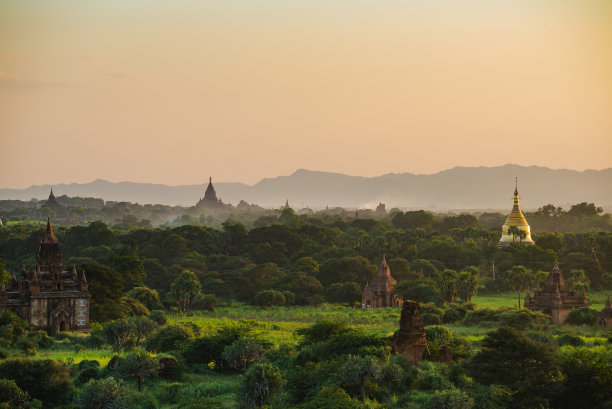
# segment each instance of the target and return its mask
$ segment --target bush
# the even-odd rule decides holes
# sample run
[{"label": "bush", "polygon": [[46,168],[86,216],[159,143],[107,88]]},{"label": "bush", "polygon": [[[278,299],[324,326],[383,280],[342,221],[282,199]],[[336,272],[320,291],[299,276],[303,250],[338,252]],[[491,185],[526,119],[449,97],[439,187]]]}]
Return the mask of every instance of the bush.
[{"label": "bush", "polygon": [[240,323],[223,326],[215,335],[202,337],[195,340],[189,345],[185,349],[182,354],[186,362],[188,362],[193,365],[202,364],[206,365],[211,362],[215,362],[215,368],[221,369],[225,369],[227,365],[222,355],[226,347],[231,345],[237,340],[250,334],[252,329],[245,324]]},{"label": "bush", "polygon": [[273,290],[266,290],[257,294],[254,299],[254,303],[255,305],[268,307],[273,306],[280,306],[285,305],[286,301],[285,296],[281,292]]},{"label": "bush", "polygon": [[147,338],[145,345],[147,350],[155,353],[162,352],[176,351],[181,350],[188,344],[190,339],[194,338],[194,334],[191,328],[188,328],[183,325],[177,324],[172,324],[160,328]]},{"label": "bush", "polygon": [[51,359],[10,358],[0,362],[0,378],[12,379],[23,390],[29,393],[32,397],[41,400],[47,407],[55,407],[65,403],[69,400],[72,394],[72,388],[69,368],[61,362]]},{"label": "bush", "polygon": [[444,323],[455,323],[459,322],[464,319],[464,318],[469,311],[474,311],[476,306],[472,303],[466,302],[454,302],[447,307],[444,311],[444,315],[443,319]]},{"label": "bush", "polygon": [[0,359],[5,359],[9,356],[9,352],[8,351],[4,349],[0,349]]},{"label": "bush", "polygon": [[524,308],[519,309],[509,308],[483,308],[468,312],[463,320],[463,325],[494,325],[507,326],[519,330],[525,330],[529,329],[536,330],[542,330],[547,328],[550,323],[550,317],[538,311],[534,311]]},{"label": "bush", "polygon": [[444,317],[444,310],[440,308],[435,304],[431,302],[425,303],[420,305],[423,322],[423,325],[427,326],[430,325],[438,325],[443,323]]},{"label": "bush", "polygon": [[75,385],[82,385],[88,382],[89,380],[94,379],[98,379],[99,375],[99,371],[97,368],[93,367],[86,367],[78,374],[74,381]]},{"label": "bush", "polygon": [[442,391],[436,391],[434,395],[430,400],[426,406],[426,409],[471,409],[474,405],[474,400],[461,390],[453,389]]},{"label": "bush", "polygon": [[557,340],[550,334],[546,332],[540,331],[535,331],[531,330],[533,331],[527,331],[525,334],[527,337],[535,341],[549,345],[555,347],[557,346]]},{"label": "bush", "polygon": [[230,368],[243,372],[244,372],[253,364],[262,361],[265,353],[265,347],[263,343],[252,337],[237,339],[232,345],[226,347],[223,352],[222,357],[227,363]]},{"label": "bush", "polygon": [[99,380],[91,380],[84,386],[79,395],[78,400],[79,407],[82,409],[128,409],[127,395],[120,384],[113,377],[108,378]]},{"label": "bush", "polygon": [[31,356],[36,355],[37,351],[37,344],[29,338],[25,336],[23,336],[18,339],[16,343],[16,347],[20,349],[23,353],[23,354],[27,356]]},{"label": "bush", "polygon": [[207,294],[205,295],[199,294],[194,297],[192,304],[192,308],[198,310],[196,309],[201,309],[209,311],[215,311],[218,304],[218,298],[213,294]]},{"label": "bush", "polygon": [[577,325],[596,325],[596,317],[600,311],[586,307],[580,308],[571,310],[564,323],[568,324]]},{"label": "bush", "polygon": [[239,408],[249,408],[260,407],[269,402],[274,394],[282,387],[282,376],[279,369],[268,364],[256,364],[251,366],[242,379],[240,391],[237,397]]},{"label": "bush", "polygon": [[150,313],[149,309],[138,300],[130,297],[125,296],[121,298],[121,305],[126,315],[130,317],[139,316],[146,316]]},{"label": "bush", "polygon": [[166,324],[167,322],[167,318],[165,312],[161,310],[154,310],[152,311],[151,311],[148,317],[152,320],[154,321],[161,326]]},{"label": "bush", "polygon": [[30,338],[34,340],[35,343],[36,341],[37,346],[44,349],[52,347],[54,343],[54,339],[53,338],[48,336],[48,334],[44,331],[36,331],[29,334]]},{"label": "bush", "polygon": [[20,389],[17,385],[14,380],[4,379],[0,379],[0,407],[15,408],[28,407],[28,403],[30,399],[29,394]]},{"label": "bush", "polygon": [[563,334],[557,338],[557,343],[561,346],[571,345],[572,346],[583,346],[585,343],[583,339],[577,336],[576,336],[569,334]]}]

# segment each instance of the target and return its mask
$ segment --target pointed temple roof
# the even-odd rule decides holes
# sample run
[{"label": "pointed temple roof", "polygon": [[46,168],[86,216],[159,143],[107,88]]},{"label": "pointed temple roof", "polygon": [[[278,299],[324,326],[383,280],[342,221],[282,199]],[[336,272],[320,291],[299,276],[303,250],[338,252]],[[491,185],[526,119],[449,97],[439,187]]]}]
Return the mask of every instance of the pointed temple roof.
[{"label": "pointed temple roof", "polygon": [[510,214],[506,220],[505,224],[511,226],[529,226],[520,208],[519,203],[519,195],[518,191],[517,180],[516,181],[514,196],[514,202],[512,210]]},{"label": "pointed temple roof", "polygon": [[222,201],[218,198],[215,190],[212,183],[212,178],[210,175],[209,179],[209,183],[205,191],[204,197],[197,203],[197,206],[218,207],[222,207]]},{"label": "pointed temple roof", "polygon": [[[513,207],[504,224],[502,227],[502,236],[498,244],[499,247],[509,246],[512,243],[517,243],[525,245],[531,245],[535,244],[531,237],[530,231],[530,227],[521,210],[519,204],[518,181],[516,177],[515,180],[514,202]],[[514,235],[508,230],[511,228],[517,228],[526,234],[522,239],[514,234]]]},{"label": "pointed temple roof", "polygon": [[42,206],[47,207],[61,207],[57,201],[55,195],[54,195],[52,187],[51,188],[50,193],[47,202]]},{"label": "pointed temple roof", "polygon": [[385,255],[383,255],[382,261],[379,267],[377,275],[369,284],[371,287],[384,286],[386,285],[391,287],[397,283],[397,280],[393,278],[391,274],[390,269],[386,261]]}]

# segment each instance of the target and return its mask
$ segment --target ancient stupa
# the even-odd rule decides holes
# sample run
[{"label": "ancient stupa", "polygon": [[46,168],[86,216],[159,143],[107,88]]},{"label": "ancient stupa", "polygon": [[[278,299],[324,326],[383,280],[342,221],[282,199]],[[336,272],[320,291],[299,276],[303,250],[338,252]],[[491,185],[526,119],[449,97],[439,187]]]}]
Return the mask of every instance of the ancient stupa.
[{"label": "ancient stupa", "polygon": [[[518,184],[516,179],[514,195],[514,204],[511,212],[502,227],[502,235],[497,247],[506,247],[513,243],[517,243],[525,245],[533,245],[535,244],[530,235],[530,227],[525,218],[520,208],[519,203]],[[512,233],[516,229],[526,235],[524,237],[520,237],[518,232]]]}]

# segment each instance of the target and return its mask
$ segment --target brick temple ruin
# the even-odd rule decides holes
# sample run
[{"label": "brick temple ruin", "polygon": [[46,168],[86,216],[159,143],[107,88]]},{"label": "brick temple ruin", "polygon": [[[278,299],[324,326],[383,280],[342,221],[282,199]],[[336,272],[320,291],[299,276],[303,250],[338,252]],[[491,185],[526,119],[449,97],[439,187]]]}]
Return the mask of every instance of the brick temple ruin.
[{"label": "brick temple ruin", "polygon": [[45,233],[41,239],[34,267],[28,271],[24,267],[19,278],[14,273],[9,282],[8,287],[3,284],[0,290],[0,313],[11,310],[38,330],[44,330],[51,334],[61,331],[68,331],[89,332],[90,327],[89,318],[89,307],[91,296],[88,290],[88,285],[84,271],[79,278],[75,267],[71,271],[67,271],[62,261],[61,249],[58,241],[54,235],[49,218]]}]

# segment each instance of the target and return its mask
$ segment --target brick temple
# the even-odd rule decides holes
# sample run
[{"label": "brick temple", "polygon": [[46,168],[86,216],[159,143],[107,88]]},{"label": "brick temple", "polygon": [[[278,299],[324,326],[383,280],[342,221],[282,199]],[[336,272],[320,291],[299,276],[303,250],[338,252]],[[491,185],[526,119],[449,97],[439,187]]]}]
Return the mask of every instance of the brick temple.
[{"label": "brick temple", "polygon": [[8,310],[13,312],[28,322],[37,330],[44,330],[51,334],[61,331],[68,331],[89,332],[89,307],[91,296],[88,290],[88,285],[84,271],[79,278],[75,267],[70,272],[63,266],[60,245],[54,234],[51,225],[49,218],[45,233],[41,239],[34,267],[28,271],[24,268],[19,278],[14,273],[7,288],[4,283],[0,289],[0,314]]}]

